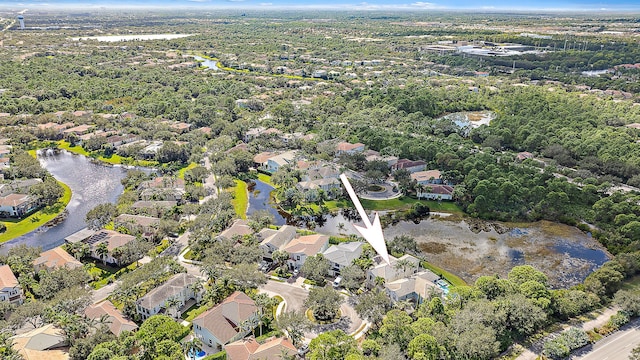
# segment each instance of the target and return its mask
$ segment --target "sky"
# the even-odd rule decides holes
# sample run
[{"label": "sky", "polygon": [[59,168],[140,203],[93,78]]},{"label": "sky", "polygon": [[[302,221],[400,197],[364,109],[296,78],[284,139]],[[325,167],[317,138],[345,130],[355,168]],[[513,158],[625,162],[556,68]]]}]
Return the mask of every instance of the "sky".
[{"label": "sky", "polygon": [[256,8],[291,9],[360,10],[408,10],[412,11],[461,10],[509,11],[518,10],[551,10],[583,12],[588,11],[640,11],[640,0],[523,0],[519,1],[509,0],[433,0],[425,1],[403,0],[369,0],[365,1],[353,0],[212,0],[38,0],[34,1],[16,0],[0,0],[0,6],[49,7],[67,6],[74,5],[87,8],[120,6],[185,7],[194,7],[254,9]]}]

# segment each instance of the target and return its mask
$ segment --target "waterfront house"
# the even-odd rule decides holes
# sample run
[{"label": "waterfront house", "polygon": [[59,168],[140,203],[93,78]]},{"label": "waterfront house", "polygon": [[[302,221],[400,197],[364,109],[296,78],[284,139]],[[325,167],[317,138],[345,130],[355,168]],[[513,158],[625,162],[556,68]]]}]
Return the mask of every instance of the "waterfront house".
[{"label": "waterfront house", "polygon": [[0,265],[0,301],[4,301],[16,305],[23,303],[23,292],[21,287],[17,279],[13,273],[9,265]]}]

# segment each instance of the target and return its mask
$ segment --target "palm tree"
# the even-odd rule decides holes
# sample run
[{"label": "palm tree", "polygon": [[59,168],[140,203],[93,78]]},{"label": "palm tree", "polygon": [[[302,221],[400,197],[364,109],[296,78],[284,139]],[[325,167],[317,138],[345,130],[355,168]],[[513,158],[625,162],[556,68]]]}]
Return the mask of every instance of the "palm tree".
[{"label": "palm tree", "polygon": [[165,303],[165,307],[168,313],[172,308],[174,310],[172,316],[177,319],[178,315],[177,307],[182,303],[176,298],[173,297],[168,299]]},{"label": "palm tree", "polygon": [[413,267],[413,263],[407,259],[401,259],[403,260],[398,260],[394,266],[394,268],[396,271],[400,271],[401,270],[403,274],[405,274],[407,269],[411,269],[409,268]]},{"label": "palm tree", "polygon": [[193,284],[191,284],[190,289],[194,294],[195,300],[198,301],[200,300],[198,299],[200,291],[204,288],[202,280],[198,278],[198,279],[195,280]]},{"label": "palm tree", "polygon": [[259,317],[257,316],[251,316],[240,324],[240,327],[243,332],[248,332],[253,330],[258,326],[259,326],[261,322]]},{"label": "palm tree", "polygon": [[106,241],[101,243],[97,245],[95,252],[101,260],[103,260],[104,265],[106,265],[106,259],[109,252]]},{"label": "palm tree", "polygon": [[196,358],[196,354],[202,350],[203,343],[202,342],[198,337],[194,337],[189,341],[183,343],[183,349],[189,358],[190,359],[194,359]]}]

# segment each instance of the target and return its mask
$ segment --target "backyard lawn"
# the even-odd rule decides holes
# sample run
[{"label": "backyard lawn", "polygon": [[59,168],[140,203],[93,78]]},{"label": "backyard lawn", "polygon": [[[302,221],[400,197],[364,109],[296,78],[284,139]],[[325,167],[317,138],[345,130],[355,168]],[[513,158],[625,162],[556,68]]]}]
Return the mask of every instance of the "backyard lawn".
[{"label": "backyard lawn", "polygon": [[445,202],[447,201],[440,202],[428,200],[420,200],[404,196],[399,198],[388,200],[373,200],[361,199],[361,202],[364,208],[368,210],[405,210],[410,208],[414,204],[419,202],[425,204],[434,212],[444,212],[458,214],[463,214],[463,211],[453,202]]},{"label": "backyard lawn", "polygon": [[3,220],[2,223],[7,227],[6,231],[0,234],[0,243],[20,236],[29,233],[53,219],[64,211],[71,198],[72,193],[70,188],[65,184],[58,181],[58,182],[64,189],[64,194],[54,205],[46,207],[37,211],[23,219],[11,219]]},{"label": "backyard lawn", "polygon": [[246,219],[246,214],[248,203],[248,187],[246,182],[239,180],[234,180],[236,186],[230,189],[233,193],[234,198],[233,203],[236,214],[242,219]]}]

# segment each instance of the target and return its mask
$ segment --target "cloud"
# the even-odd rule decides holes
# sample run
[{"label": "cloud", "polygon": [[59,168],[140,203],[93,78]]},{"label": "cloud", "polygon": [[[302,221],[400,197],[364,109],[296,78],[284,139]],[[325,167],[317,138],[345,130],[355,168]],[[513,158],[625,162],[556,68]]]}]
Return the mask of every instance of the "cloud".
[{"label": "cloud", "polygon": [[427,2],[419,1],[411,4],[411,6],[423,8],[432,8],[436,7],[436,4]]},{"label": "cloud", "polygon": [[212,0],[186,0],[191,2],[202,3],[209,2]]},{"label": "cloud", "polygon": [[268,2],[270,3],[261,3],[258,5],[263,6],[271,6],[274,4],[272,3]]}]

